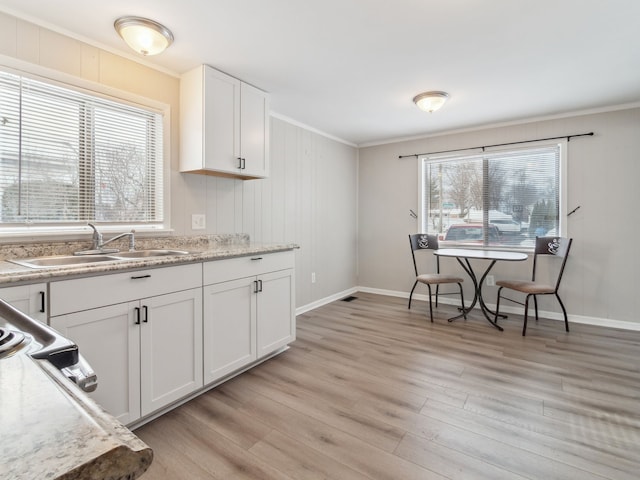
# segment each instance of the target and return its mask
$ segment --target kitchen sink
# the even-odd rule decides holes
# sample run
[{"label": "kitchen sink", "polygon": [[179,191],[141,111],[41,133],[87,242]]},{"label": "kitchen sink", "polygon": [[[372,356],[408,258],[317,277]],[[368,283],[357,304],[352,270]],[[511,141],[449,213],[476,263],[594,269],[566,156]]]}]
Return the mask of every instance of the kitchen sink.
[{"label": "kitchen sink", "polygon": [[23,259],[12,259],[8,261],[16,264],[32,268],[38,268],[59,267],[83,265],[111,261],[117,261],[118,259],[114,257],[105,255],[72,256],[58,256],[42,257]]},{"label": "kitchen sink", "polygon": [[188,255],[190,252],[178,250],[149,249],[150,250],[141,250],[122,252],[111,254],[112,257],[127,259],[142,258],[158,257],[167,256],[173,256]]},{"label": "kitchen sink", "polygon": [[147,250],[141,250],[111,253],[107,255],[94,254],[88,255],[65,255],[19,259],[12,259],[7,261],[23,266],[36,269],[56,267],[67,267],[87,265],[105,262],[124,262],[128,260],[173,256],[188,255],[190,252],[180,250],[160,249],[149,249]]}]

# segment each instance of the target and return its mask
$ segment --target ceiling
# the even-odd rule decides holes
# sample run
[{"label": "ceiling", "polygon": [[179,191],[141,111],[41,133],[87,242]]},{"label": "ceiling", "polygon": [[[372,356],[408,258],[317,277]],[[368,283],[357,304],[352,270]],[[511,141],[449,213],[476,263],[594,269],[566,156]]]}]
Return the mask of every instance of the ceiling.
[{"label": "ceiling", "polygon": [[[122,15],[146,16],[166,25],[175,35],[175,43],[161,55],[142,60],[177,75],[203,62],[271,93],[273,112],[355,145],[362,145],[500,123],[640,102],[640,1],[634,0],[323,0],[317,1],[289,0],[0,0],[0,10],[127,56],[135,56],[115,33],[112,22]],[[419,111],[411,101],[416,94],[429,90],[445,90],[451,98],[440,111],[431,114]]]}]

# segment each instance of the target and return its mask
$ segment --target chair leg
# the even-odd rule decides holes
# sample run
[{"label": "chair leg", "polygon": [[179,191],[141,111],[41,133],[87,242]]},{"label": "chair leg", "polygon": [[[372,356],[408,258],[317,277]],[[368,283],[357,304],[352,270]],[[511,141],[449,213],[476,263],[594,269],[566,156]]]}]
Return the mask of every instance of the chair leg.
[{"label": "chair leg", "polygon": [[465,320],[467,319],[466,312],[464,304],[464,298],[462,285],[463,284],[459,283],[458,284],[460,290],[461,306],[462,313]]},{"label": "chair leg", "polygon": [[427,285],[429,292],[429,304],[430,318],[432,324],[433,322],[432,303],[432,297],[431,288],[430,284],[427,284]]},{"label": "chair leg", "polygon": [[497,295],[496,306],[496,308],[494,322],[495,323],[497,324],[499,317],[499,308],[500,304],[501,292],[503,287],[499,287]]},{"label": "chair leg", "polygon": [[409,298],[408,308],[409,310],[411,306],[412,296],[416,287],[418,283],[418,281],[416,280],[411,290]]},{"label": "chair leg", "polygon": [[565,324],[565,328],[566,332],[569,332],[569,328],[568,319],[567,313],[564,305],[556,291],[555,295],[562,309],[564,317]]},{"label": "chair leg", "polygon": [[[526,296],[524,309],[525,307],[524,316],[524,322],[523,327],[522,336],[525,336],[526,332],[528,316],[528,308],[529,300],[531,296],[531,294],[530,294]],[[535,300],[535,295],[534,298]]]},{"label": "chair leg", "polygon": [[435,305],[437,309],[438,307],[438,300],[439,288],[439,284],[437,284],[436,286],[435,301]]},{"label": "chair leg", "polygon": [[535,295],[533,295],[534,305],[535,315],[535,319],[537,323],[538,321],[538,313],[537,296]]}]

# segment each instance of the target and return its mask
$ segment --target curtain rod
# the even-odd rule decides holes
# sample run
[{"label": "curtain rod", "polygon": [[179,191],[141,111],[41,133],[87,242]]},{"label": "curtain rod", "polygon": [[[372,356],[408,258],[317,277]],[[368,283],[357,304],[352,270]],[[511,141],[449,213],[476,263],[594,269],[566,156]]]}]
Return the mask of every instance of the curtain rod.
[{"label": "curtain rod", "polygon": [[564,139],[571,140],[571,138],[587,136],[593,136],[595,132],[590,132],[588,133],[551,137],[539,139],[505,143],[481,146],[463,148],[432,152],[416,154],[406,155],[401,155],[397,158],[401,159],[411,157],[417,157],[421,156],[455,152],[476,149],[481,149],[484,151],[485,148],[496,147],[543,141],[551,140]]}]

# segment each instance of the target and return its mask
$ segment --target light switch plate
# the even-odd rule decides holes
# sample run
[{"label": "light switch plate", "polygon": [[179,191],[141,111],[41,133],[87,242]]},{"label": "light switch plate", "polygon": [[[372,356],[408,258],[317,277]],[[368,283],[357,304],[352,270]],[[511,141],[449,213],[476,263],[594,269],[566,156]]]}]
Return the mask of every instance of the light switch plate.
[{"label": "light switch plate", "polygon": [[192,229],[195,230],[201,230],[206,228],[206,218],[204,214],[192,214]]}]

